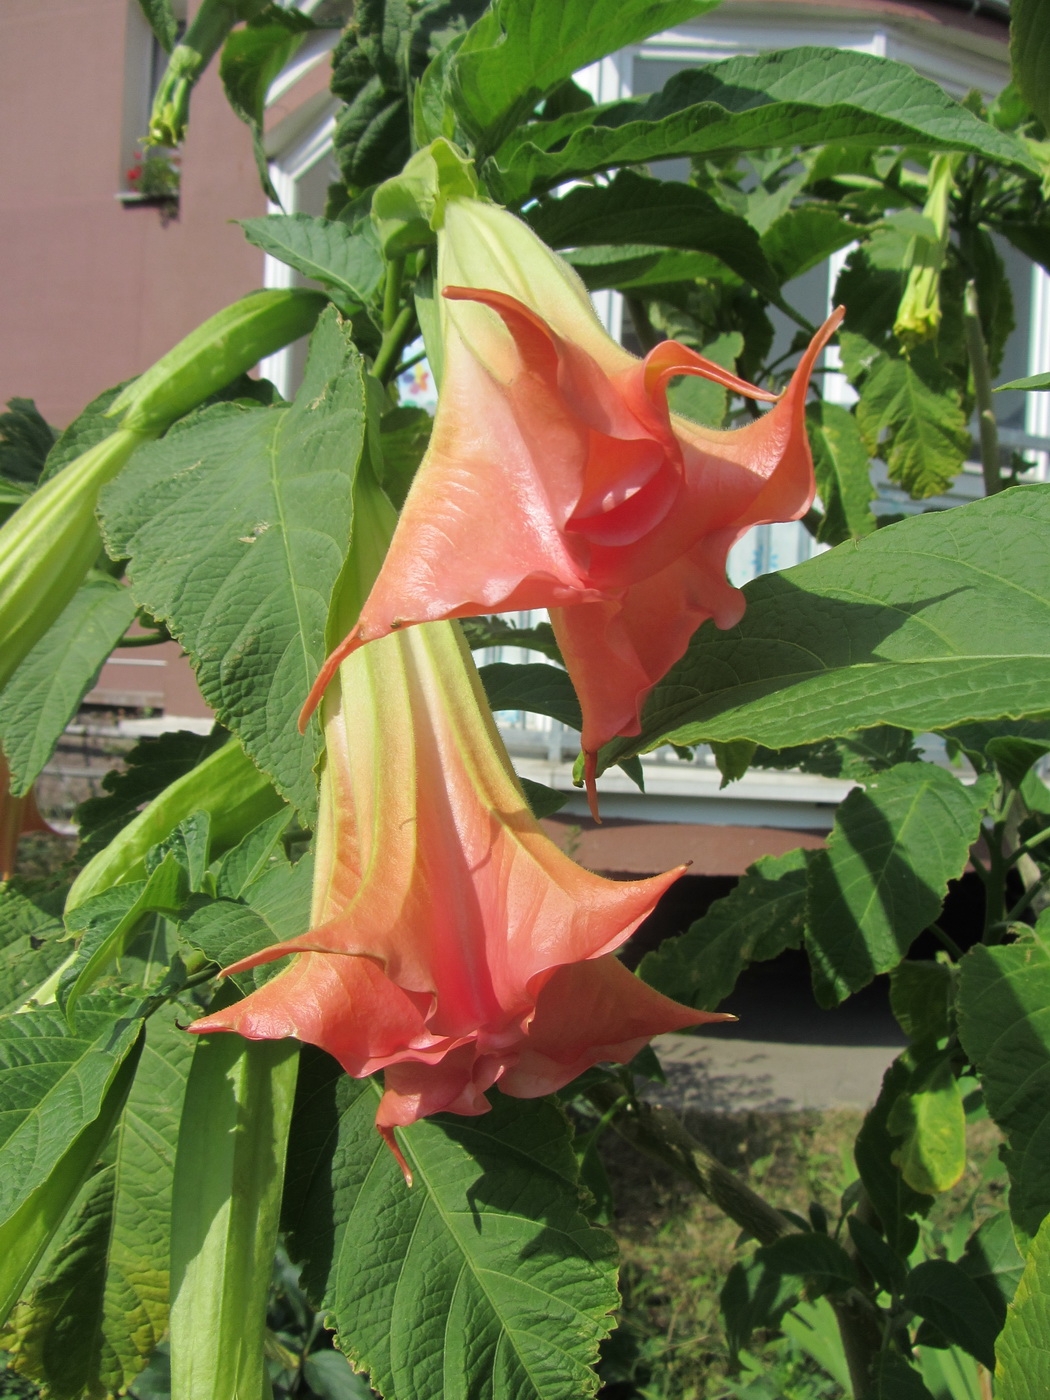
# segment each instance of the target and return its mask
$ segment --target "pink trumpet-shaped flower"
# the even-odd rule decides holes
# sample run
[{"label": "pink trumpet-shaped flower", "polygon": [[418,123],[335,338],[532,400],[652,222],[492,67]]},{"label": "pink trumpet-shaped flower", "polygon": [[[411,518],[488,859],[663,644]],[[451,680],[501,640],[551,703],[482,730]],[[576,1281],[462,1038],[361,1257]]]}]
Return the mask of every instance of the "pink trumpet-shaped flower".
[{"label": "pink trumpet-shaped flower", "polygon": [[[640,733],[640,709],[650,689],[682,655],[694,631],[710,617],[723,629],[740,621],[745,599],[724,575],[728,550],[753,525],[800,518],[813,502],[814,480],[803,407],[812,367],[842,318],[837,310],[813,338],[784,394],[777,399],[673,341],[662,342],[640,362],[606,335],[576,274],[513,215],[484,201],[449,199],[438,238],[444,371],[432,440],[405,504],[387,559],[353,630],[327,661],[303,713],[307,717],[342,658],[359,646],[412,623],[510,610],[547,608],[581,702],[590,794],[597,749],[612,737]],[[740,429],[708,430],[668,411],[667,383],[681,374],[700,375],[751,398],[776,400],[772,410]]]},{"label": "pink trumpet-shaped flower", "polygon": [[193,1023],[193,1031],[233,1030],[255,1040],[295,1036],[330,1051],[354,1077],[386,1071],[377,1125],[407,1171],[392,1131],[440,1110],[475,1116],[488,1110],[485,1091],[495,1084],[512,1096],[527,1098],[553,1092],[600,1060],[627,1061],[656,1033],[723,1018],[681,1006],[641,983],[612,956],[682,870],[638,882],[616,883],[576,867],[543,833],[524,801],[462,640],[450,624],[436,624],[389,637],[347,660],[325,704],[326,761],[322,778],[311,930],[225,969],[228,973],[298,953],[289,967],[241,1002]]}]

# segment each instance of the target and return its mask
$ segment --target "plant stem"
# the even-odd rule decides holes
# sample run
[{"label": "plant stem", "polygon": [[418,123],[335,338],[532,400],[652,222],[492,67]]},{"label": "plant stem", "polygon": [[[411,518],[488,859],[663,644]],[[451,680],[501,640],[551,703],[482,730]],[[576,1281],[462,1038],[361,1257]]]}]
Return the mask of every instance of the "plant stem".
[{"label": "plant stem", "polygon": [[373,375],[385,384],[389,377],[389,373],[396,364],[400,356],[403,342],[414,319],[414,308],[405,305],[397,315],[391,326],[385,332],[373,365]]},{"label": "plant stem", "polygon": [[978,416],[979,439],[982,470],[986,495],[993,495],[1004,488],[1001,474],[998,433],[992,397],[991,375],[986,346],[980,320],[976,283],[972,280],[966,284],[963,319],[966,344],[972,373]]},{"label": "plant stem", "polygon": [[384,290],[382,322],[384,332],[389,331],[397,318],[404,271],[404,258],[396,258],[389,263]]},{"label": "plant stem", "polygon": [[936,922],[929,925],[929,929],[956,961],[963,956],[963,951],[955,940]]}]

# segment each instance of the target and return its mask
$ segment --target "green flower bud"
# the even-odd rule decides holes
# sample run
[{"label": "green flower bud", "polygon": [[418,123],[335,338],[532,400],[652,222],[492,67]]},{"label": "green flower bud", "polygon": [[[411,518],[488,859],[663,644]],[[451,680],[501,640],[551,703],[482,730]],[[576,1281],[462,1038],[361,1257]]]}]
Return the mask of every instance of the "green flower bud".
[{"label": "green flower bud", "polygon": [[132,453],[149,436],[122,428],[80,456],[40,487],[0,528],[0,688],[65,608],[103,547],[94,513],[99,491],[123,467]]},{"label": "green flower bud", "polygon": [[912,237],[903,263],[908,277],[894,327],[894,333],[903,345],[910,347],[935,338],[941,321],[940,280],[945,261],[950,232],[949,203],[954,184],[954,172],[959,157],[943,154],[934,157],[930,169],[928,193],[922,214],[933,224],[934,237]]}]

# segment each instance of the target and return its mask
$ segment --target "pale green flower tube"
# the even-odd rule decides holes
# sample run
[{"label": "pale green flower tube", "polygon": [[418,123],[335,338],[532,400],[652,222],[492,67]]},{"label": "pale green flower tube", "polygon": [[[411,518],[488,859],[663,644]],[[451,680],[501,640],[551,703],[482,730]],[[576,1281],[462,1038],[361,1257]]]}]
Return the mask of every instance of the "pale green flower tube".
[{"label": "pale green flower tube", "polygon": [[154,435],[120,429],[80,456],[44,484],[0,527],[0,688],[67,605],[103,546],[94,512],[100,488],[121,470],[135,449]]}]

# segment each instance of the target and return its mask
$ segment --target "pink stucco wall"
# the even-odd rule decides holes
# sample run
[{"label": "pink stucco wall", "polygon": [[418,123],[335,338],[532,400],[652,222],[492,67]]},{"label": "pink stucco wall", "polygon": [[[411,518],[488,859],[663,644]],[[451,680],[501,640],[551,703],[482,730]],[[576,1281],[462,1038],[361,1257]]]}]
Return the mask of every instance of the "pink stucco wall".
[{"label": "pink stucco wall", "polygon": [[183,190],[178,218],[166,224],[157,208],[122,205],[114,196],[121,187],[126,38],[130,0],[4,0],[0,7],[0,404],[15,394],[34,398],[49,421],[61,428],[101,390],[142,370],[208,315],[262,283],[262,256],[229,220],[265,212],[247,130],[227,108],[215,70],[209,72],[194,94],[190,134],[183,152]]}]

